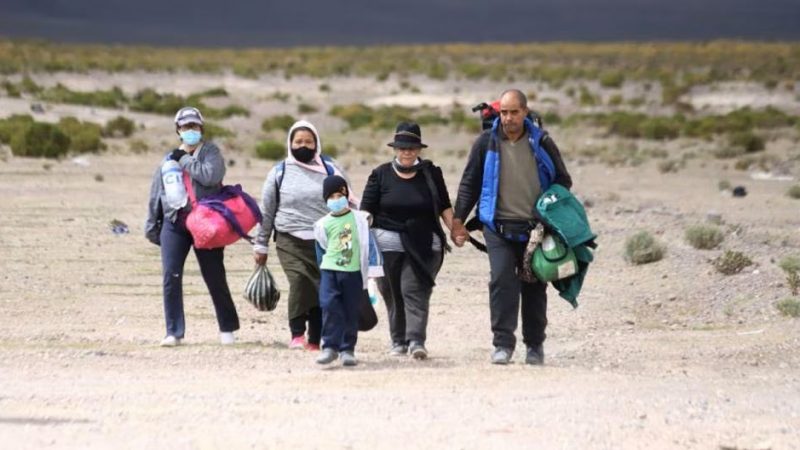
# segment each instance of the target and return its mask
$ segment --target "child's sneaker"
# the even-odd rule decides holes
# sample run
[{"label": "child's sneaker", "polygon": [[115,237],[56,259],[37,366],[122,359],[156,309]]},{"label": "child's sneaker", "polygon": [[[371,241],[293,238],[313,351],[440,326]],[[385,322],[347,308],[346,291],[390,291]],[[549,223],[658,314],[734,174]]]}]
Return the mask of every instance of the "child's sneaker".
[{"label": "child's sneaker", "polygon": [[289,349],[298,350],[304,349],[306,345],[306,341],[304,336],[300,335],[302,336],[297,336],[292,338],[288,346]]},{"label": "child's sneaker", "polygon": [[336,351],[330,348],[326,348],[321,351],[320,355],[316,359],[316,363],[321,364],[329,364],[337,359],[338,355]]},{"label": "child's sneaker", "polygon": [[168,335],[161,341],[160,346],[165,347],[174,347],[180,345],[181,339],[176,337],[172,335]]},{"label": "child's sneaker", "polygon": [[319,351],[320,349],[320,344],[306,343],[304,348],[309,351]]},{"label": "child's sneaker", "polygon": [[235,344],[235,337],[233,332],[220,332],[220,343],[223,345],[231,345]]},{"label": "child's sneaker", "polygon": [[343,366],[348,366],[350,367],[355,366],[359,363],[352,351],[344,351],[340,354],[340,358]]}]

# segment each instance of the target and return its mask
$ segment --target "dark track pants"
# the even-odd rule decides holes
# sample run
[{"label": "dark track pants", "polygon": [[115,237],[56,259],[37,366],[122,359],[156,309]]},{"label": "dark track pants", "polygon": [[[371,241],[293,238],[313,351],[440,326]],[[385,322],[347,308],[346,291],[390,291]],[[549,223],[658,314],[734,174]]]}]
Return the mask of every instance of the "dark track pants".
[{"label": "dark track pants", "polygon": [[546,337],[545,330],[547,323],[547,305],[546,284],[522,282],[517,276],[517,269],[522,265],[522,259],[527,243],[509,241],[485,227],[484,232],[490,264],[490,280],[489,284],[490,300],[490,312],[494,346],[514,350],[516,342],[515,331],[517,327],[521,301],[522,325],[523,342],[528,346],[535,346],[543,343]]},{"label": "dark track pants", "polygon": [[[160,235],[163,282],[163,299],[166,324],[166,334],[183,339],[185,332],[185,319],[184,315],[182,281],[185,261],[193,242],[190,234],[185,227],[185,222],[181,220],[174,224],[165,219]],[[238,330],[240,326],[238,316],[227,283],[224,262],[224,247],[213,249],[194,249],[201,273],[212,299],[220,332],[228,332]]]}]

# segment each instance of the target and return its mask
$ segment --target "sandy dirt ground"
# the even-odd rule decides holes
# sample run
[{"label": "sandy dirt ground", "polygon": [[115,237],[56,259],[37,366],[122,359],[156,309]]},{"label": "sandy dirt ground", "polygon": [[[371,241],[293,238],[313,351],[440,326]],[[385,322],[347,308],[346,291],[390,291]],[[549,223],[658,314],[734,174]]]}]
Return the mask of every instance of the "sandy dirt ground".
[{"label": "sandy dirt ground", "polygon": [[[161,154],[155,150],[138,156],[116,152],[57,161],[8,157],[0,166],[0,448],[28,449],[147,448],[626,448],[800,449],[800,321],[780,316],[773,303],[790,295],[777,260],[800,249],[799,203],[783,195],[790,183],[726,169],[719,160],[695,160],[678,173],[661,174],[651,162],[635,168],[611,168],[567,155],[577,194],[592,205],[588,211],[600,245],[575,311],[550,288],[547,363],[544,367],[525,366],[521,341],[509,367],[490,365],[491,338],[487,295],[488,260],[472,248],[457,249],[446,258],[431,304],[427,362],[391,357],[384,304],[378,305],[379,326],[358,338],[359,367],[319,369],[311,352],[289,350],[285,298],[274,313],[259,313],[240,296],[253,265],[250,247],[240,242],[226,249],[228,276],[242,324],[235,347],[219,346],[214,312],[192,254],[187,261],[185,281],[187,328],[185,345],[172,349],[157,346],[164,333],[159,252],[142,237],[149,181]],[[631,267],[622,258],[624,239],[638,229],[648,229],[669,246],[666,259],[653,264]],[[720,250],[696,251],[682,239],[685,226],[703,222],[709,210],[721,214],[727,237]],[[225,179],[258,194],[270,163],[231,152],[236,162]],[[738,275],[722,276],[708,263],[725,249],[746,251],[756,263]],[[463,162],[453,154],[432,157],[443,166],[453,199]],[[353,157],[347,163],[356,189],[361,191],[373,161],[362,165]],[[748,186],[749,196],[737,199],[716,189],[722,178]],[[130,234],[113,235],[108,224],[113,218],[129,224]],[[268,263],[285,292],[287,284],[274,253]],[[559,137],[567,148],[581,145],[585,137]]]}]

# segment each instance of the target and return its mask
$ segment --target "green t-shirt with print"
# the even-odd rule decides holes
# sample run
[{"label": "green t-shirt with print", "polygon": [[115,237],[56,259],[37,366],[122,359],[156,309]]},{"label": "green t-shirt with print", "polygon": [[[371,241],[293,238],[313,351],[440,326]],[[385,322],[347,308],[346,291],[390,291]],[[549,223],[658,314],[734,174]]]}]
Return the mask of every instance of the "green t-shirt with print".
[{"label": "green t-shirt with print", "polygon": [[320,267],[322,269],[349,272],[356,272],[360,271],[360,246],[356,224],[355,216],[351,211],[341,216],[332,216],[326,221],[324,226],[327,239],[327,248],[322,260]]}]

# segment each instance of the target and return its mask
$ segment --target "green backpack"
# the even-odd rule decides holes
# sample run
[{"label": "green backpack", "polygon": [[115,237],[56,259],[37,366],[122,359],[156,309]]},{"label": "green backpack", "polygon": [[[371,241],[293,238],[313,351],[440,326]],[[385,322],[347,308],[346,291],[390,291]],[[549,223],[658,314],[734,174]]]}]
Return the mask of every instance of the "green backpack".
[{"label": "green backpack", "polygon": [[543,240],[535,250],[531,262],[531,267],[532,271],[538,280],[545,283],[567,278],[574,275],[578,272],[577,260],[574,251],[563,243],[561,239],[551,234],[545,234]]}]

